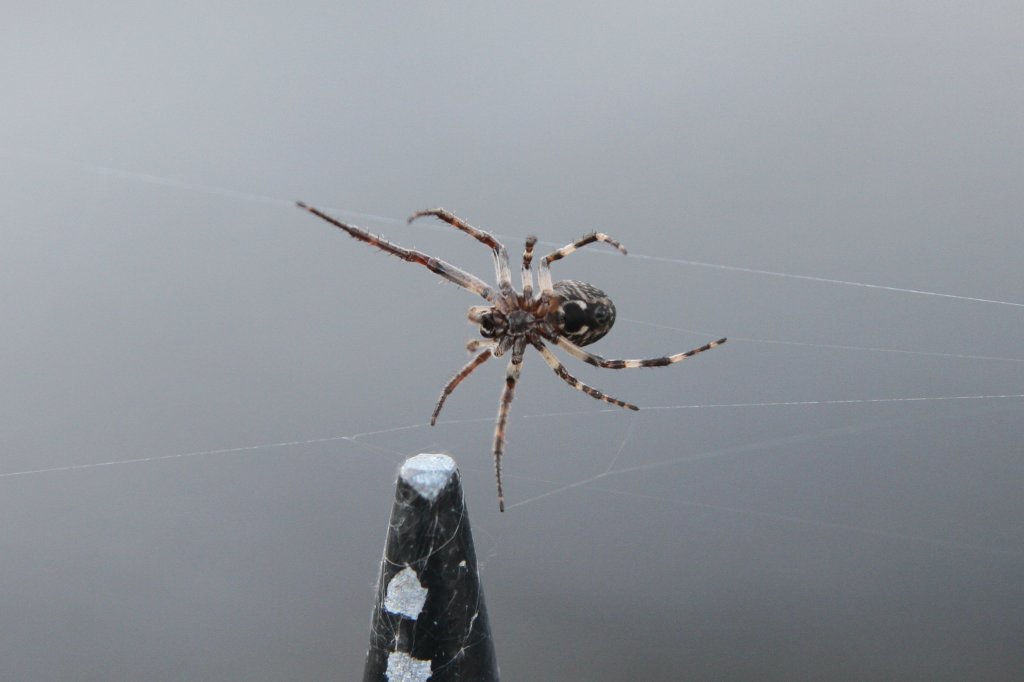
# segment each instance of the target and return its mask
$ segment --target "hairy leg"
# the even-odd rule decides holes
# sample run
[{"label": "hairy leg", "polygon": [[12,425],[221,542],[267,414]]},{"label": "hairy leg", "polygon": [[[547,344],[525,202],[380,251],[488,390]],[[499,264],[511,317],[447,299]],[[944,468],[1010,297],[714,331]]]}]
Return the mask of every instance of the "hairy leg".
[{"label": "hairy leg", "polygon": [[494,453],[499,507],[500,512],[504,512],[504,497],[501,473],[501,460],[505,445],[505,433],[511,405],[522,365],[510,359],[506,372],[506,379],[500,400],[495,430],[493,452]]},{"label": "hairy leg", "polygon": [[461,287],[471,291],[492,302],[495,298],[494,290],[478,278],[452,265],[421,252],[405,248],[374,235],[360,228],[348,225],[316,209],[301,202],[297,202],[297,206],[343,230],[356,239],[377,247],[383,251],[409,262],[417,263],[426,267],[443,278]]},{"label": "hairy leg", "polygon": [[415,212],[408,220],[409,224],[420,217],[433,216],[468,234],[492,249],[496,276],[499,288],[503,295],[507,296],[513,292],[508,255],[505,246],[494,237],[487,232],[470,225],[442,207]]},{"label": "hairy leg", "polygon": [[438,416],[447,398],[463,380],[471,374],[476,368],[482,364],[492,356],[491,349],[486,349],[463,367],[448,383],[443,389],[432,415],[430,422],[431,426],[435,425]]}]

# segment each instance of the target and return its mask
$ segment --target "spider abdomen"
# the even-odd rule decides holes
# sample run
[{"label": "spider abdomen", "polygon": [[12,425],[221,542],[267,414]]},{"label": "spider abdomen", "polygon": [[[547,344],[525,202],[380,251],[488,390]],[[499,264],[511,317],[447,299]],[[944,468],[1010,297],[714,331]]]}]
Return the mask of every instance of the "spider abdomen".
[{"label": "spider abdomen", "polygon": [[554,283],[553,289],[560,299],[558,309],[554,314],[557,318],[555,324],[560,333],[578,346],[584,346],[595,342],[607,334],[615,322],[615,307],[610,298],[602,291],[587,283],[573,280],[565,280]]}]

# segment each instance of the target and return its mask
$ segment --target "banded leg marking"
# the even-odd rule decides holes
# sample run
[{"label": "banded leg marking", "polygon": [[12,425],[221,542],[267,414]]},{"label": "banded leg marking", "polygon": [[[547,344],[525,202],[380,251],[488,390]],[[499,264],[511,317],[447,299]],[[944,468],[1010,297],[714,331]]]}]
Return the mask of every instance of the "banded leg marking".
[{"label": "banded leg marking", "polygon": [[550,271],[550,263],[566,257],[582,247],[595,242],[606,242],[624,254],[628,253],[622,244],[603,233],[594,232],[584,236],[576,241],[549,254],[541,259],[538,270],[538,280],[542,291],[549,294],[553,293],[553,286]]},{"label": "banded leg marking", "polygon": [[553,371],[568,384],[574,388],[583,392],[596,399],[628,409],[638,411],[638,407],[610,396],[580,381],[566,370],[554,354],[540,341],[534,341],[533,344]]},{"label": "banded leg marking", "polygon": [[525,301],[531,300],[533,295],[533,279],[531,269],[532,260],[534,247],[538,238],[534,236],[529,236],[526,240],[522,263],[521,276],[522,274],[522,294]]},{"label": "banded leg marking", "polygon": [[559,336],[555,340],[556,344],[578,359],[594,366],[613,369],[621,369],[645,367],[660,367],[670,365],[719,346],[725,343],[728,339],[724,338],[709,343],[705,345],[685,352],[663,357],[648,359],[607,359],[587,351],[563,337]]}]

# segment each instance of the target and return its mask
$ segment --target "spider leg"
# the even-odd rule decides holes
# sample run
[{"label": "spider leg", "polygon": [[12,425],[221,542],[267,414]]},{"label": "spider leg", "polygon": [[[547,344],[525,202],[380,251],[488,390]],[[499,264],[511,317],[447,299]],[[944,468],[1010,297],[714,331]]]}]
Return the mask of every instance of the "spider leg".
[{"label": "spider leg", "polygon": [[302,202],[297,202],[297,206],[343,230],[356,239],[367,243],[406,261],[421,264],[448,281],[477,294],[490,302],[494,302],[495,293],[491,287],[478,278],[450,264],[418,251],[405,248],[374,235],[360,228],[348,225]]},{"label": "spider leg", "polygon": [[502,294],[507,296],[513,292],[508,255],[505,246],[489,233],[472,226],[445,209],[441,208],[436,208],[416,212],[408,220],[409,224],[420,217],[433,216],[468,234],[492,249],[497,281]]},{"label": "spider leg", "polygon": [[636,411],[638,407],[610,396],[580,381],[568,372],[553,353],[538,339],[531,342],[554,372],[567,383],[574,388],[583,392],[596,399],[628,409]]},{"label": "spider leg", "polygon": [[463,380],[471,374],[476,368],[482,364],[492,356],[491,349],[486,349],[467,364],[454,376],[443,389],[432,415],[430,422],[431,426],[435,425],[438,416],[447,398]]},{"label": "spider leg", "polygon": [[497,345],[496,341],[484,339],[472,339],[465,345],[468,352],[472,353],[485,347],[492,348]]},{"label": "spider leg", "polygon": [[595,242],[605,242],[613,246],[623,254],[627,253],[625,248],[617,241],[602,233],[595,232],[584,236],[578,240],[547,255],[540,262],[538,270],[538,281],[542,291],[550,295],[554,291],[550,271],[550,263],[561,259],[573,253],[578,249]]},{"label": "spider leg", "polygon": [[510,410],[510,406],[514,397],[515,388],[520,374],[521,366],[521,361],[517,363],[514,358],[509,362],[506,372],[506,378],[499,405],[495,430],[493,450],[495,461],[499,510],[504,512],[504,498],[501,471],[501,459],[505,444],[505,432]]},{"label": "spider leg", "polygon": [[511,348],[513,362],[520,365],[523,361],[527,341],[526,337],[518,337],[514,339]]},{"label": "spider leg", "polygon": [[723,338],[688,351],[669,356],[649,359],[606,359],[598,355],[590,353],[562,336],[557,336],[552,341],[578,359],[592,365],[605,368],[616,369],[647,367],[660,367],[672,364],[719,346],[725,343],[727,339]]},{"label": "spider leg", "polygon": [[526,240],[524,253],[522,263],[522,293],[524,302],[532,299],[533,293],[533,279],[531,269],[533,250],[537,240],[535,236],[529,236]]}]

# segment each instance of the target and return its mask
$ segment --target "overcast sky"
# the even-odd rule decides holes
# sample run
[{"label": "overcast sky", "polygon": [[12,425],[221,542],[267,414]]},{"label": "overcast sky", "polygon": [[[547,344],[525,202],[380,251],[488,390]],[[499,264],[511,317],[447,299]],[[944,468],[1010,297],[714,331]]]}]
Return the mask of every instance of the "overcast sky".
[{"label": "overcast sky", "polygon": [[[7,9],[0,33],[0,293],[0,519],[0,678],[15,680],[356,680],[361,676],[376,577],[399,462],[416,452],[450,452],[462,469],[498,658],[505,680],[1017,680],[1024,665],[1024,399],[1024,89],[1024,14],[1018,1],[969,3],[764,2],[358,5],[354,3],[24,3]],[[487,362],[450,397],[438,427],[425,426],[441,387],[466,360],[466,308],[479,300],[415,266],[381,254],[291,206],[298,198],[491,280],[488,250],[446,226],[403,221],[412,211],[441,205],[503,238],[515,262],[529,233],[550,250],[597,229],[625,243],[627,258],[597,244],[555,265],[555,277],[590,281],[615,299],[619,323],[593,350],[609,357],[655,357],[730,336],[726,346],[669,368],[613,372],[562,359],[582,380],[643,409],[627,414],[570,389],[531,350],[513,408],[504,467],[508,512],[498,514],[490,449],[505,360]]]}]

